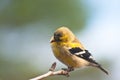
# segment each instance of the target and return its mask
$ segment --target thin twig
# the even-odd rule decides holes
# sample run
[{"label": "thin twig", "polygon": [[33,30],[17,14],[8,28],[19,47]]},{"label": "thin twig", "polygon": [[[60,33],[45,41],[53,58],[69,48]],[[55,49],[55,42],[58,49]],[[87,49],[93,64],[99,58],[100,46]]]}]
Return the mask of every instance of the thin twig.
[{"label": "thin twig", "polygon": [[29,80],[41,80],[50,76],[61,75],[67,76],[68,78],[69,74],[70,71],[64,70],[62,70],[54,71],[56,67],[56,62],[54,62],[51,66],[51,67],[48,72],[44,74],[31,79]]}]

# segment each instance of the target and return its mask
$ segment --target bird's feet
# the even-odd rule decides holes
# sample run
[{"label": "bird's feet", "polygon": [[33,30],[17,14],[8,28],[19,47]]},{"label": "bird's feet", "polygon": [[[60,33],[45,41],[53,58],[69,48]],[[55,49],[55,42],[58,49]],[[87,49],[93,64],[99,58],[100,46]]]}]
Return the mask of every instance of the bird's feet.
[{"label": "bird's feet", "polygon": [[73,67],[69,67],[67,68],[63,68],[61,69],[69,72],[74,71],[74,68]]},{"label": "bird's feet", "polygon": [[73,67],[69,67],[67,68],[62,68],[62,70],[66,71],[67,75],[65,76],[69,77],[69,72],[74,71],[74,68]]}]

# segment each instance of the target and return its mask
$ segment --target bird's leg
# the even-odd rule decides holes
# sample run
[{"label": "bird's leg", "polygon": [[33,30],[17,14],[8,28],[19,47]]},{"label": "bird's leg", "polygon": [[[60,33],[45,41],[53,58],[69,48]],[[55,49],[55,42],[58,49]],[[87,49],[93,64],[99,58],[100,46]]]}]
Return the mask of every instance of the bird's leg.
[{"label": "bird's leg", "polygon": [[69,72],[74,71],[74,68],[73,67],[70,67],[66,68],[62,68],[62,71],[63,69],[66,73],[66,75],[65,76],[69,77],[69,75],[70,77]]},{"label": "bird's leg", "polygon": [[74,71],[74,68],[73,67],[69,67],[67,68],[63,68],[61,69],[69,72]]},{"label": "bird's leg", "polygon": [[74,71],[74,68],[72,67],[68,67],[68,72]]},{"label": "bird's leg", "polygon": [[61,68],[63,69],[61,70],[68,71],[68,68]]}]

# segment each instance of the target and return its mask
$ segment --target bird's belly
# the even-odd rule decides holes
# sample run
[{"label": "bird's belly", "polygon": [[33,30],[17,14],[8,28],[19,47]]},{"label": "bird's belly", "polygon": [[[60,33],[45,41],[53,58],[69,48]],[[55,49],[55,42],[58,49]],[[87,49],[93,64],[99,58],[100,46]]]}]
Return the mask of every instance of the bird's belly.
[{"label": "bird's belly", "polygon": [[71,54],[64,51],[60,51],[62,50],[56,52],[56,51],[53,50],[55,57],[60,61],[69,67],[77,68],[82,67],[89,65],[89,62],[83,59]]}]

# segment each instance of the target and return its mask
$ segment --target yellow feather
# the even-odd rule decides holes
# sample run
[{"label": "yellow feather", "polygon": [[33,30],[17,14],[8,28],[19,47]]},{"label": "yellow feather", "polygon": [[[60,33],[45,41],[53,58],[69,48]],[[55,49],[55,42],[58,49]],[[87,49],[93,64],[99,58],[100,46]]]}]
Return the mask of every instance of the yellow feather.
[{"label": "yellow feather", "polygon": [[50,41],[51,43],[52,50],[54,54],[55,57],[60,61],[69,67],[76,68],[87,66],[93,66],[98,68],[107,74],[109,73],[104,69],[97,63],[96,64],[88,61],[88,60],[85,59],[72,54],[69,50],[76,47],[80,49],[80,50],[84,50],[85,52],[85,48],[83,46],[75,36],[72,32],[73,31],[71,31],[66,27],[60,27],[62,28],[58,28],[54,33],[54,36],[52,37]]},{"label": "yellow feather", "polygon": [[54,37],[52,37],[51,42],[51,46],[54,54],[56,58],[66,65],[70,67],[75,67],[73,68],[80,67],[81,67],[85,65],[89,65],[89,62],[83,59],[71,54],[68,50],[68,49],[76,47],[82,48],[80,49],[85,50],[81,43],[77,40],[77,37],[76,39],[74,35],[68,28],[64,27],[62,27],[58,29],[54,32],[58,34],[62,34],[64,35],[60,38],[61,40],[62,41],[58,41],[58,42],[54,40]]}]

